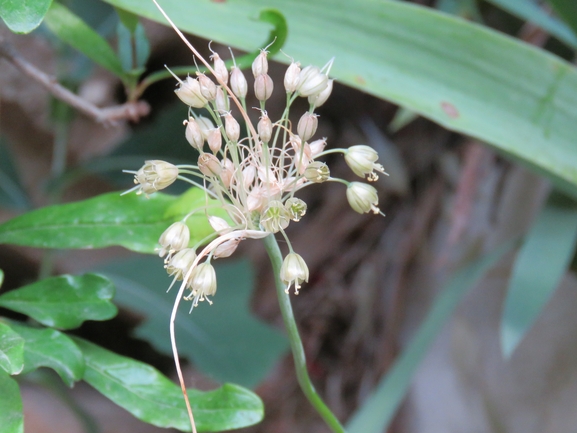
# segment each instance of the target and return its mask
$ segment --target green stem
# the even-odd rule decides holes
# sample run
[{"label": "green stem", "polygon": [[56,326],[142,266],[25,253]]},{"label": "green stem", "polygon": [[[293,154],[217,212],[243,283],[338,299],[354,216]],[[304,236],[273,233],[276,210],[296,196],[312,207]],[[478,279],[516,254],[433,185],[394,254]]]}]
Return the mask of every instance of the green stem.
[{"label": "green stem", "polygon": [[264,239],[265,246],[272,265],[275,277],[275,283],[279,304],[289,339],[293,356],[297,378],[300,386],[306,397],[334,433],[345,433],[345,430],[336,417],[322,400],[316,391],[310,379],[306,366],[306,359],[301,339],[298,330],[292,309],[289,296],[285,291],[285,286],[280,278],[280,272],[283,260],[281,252],[275,237],[271,234]]}]

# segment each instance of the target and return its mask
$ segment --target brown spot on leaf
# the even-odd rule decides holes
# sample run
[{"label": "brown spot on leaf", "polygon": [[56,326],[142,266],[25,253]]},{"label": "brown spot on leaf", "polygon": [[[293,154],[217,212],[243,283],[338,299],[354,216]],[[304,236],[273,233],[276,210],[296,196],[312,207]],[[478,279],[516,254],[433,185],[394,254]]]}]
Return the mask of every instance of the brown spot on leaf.
[{"label": "brown spot on leaf", "polygon": [[442,109],[449,117],[454,119],[459,117],[461,115],[460,114],[456,107],[452,104],[448,102],[444,101],[440,104]]}]

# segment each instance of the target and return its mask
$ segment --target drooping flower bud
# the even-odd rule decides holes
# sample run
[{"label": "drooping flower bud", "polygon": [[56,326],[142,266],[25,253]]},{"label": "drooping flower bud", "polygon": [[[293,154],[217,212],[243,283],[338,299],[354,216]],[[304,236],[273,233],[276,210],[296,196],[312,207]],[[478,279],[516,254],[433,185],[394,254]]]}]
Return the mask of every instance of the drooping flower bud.
[{"label": "drooping flower bud", "polygon": [[256,169],[253,165],[249,165],[242,170],[244,188],[249,191],[256,177]]},{"label": "drooping flower bud", "polygon": [[200,89],[200,85],[197,79],[193,79],[193,78],[189,76],[184,81],[180,81],[179,86],[175,91],[178,97],[186,104],[192,107],[197,108],[203,108],[207,104],[207,100],[202,94]]},{"label": "drooping flower bud", "polygon": [[241,69],[235,66],[231,69],[230,83],[231,89],[235,96],[242,99],[246,97],[248,90],[248,84],[246,79]]},{"label": "drooping flower bud", "polygon": [[270,119],[266,113],[263,113],[257,125],[257,129],[259,136],[264,143],[268,143],[272,136],[272,123]]},{"label": "drooping flower bud", "polygon": [[211,101],[215,100],[216,96],[216,86],[212,80],[204,74],[197,73],[200,87],[200,91],[202,95],[207,101]]},{"label": "drooping flower bud", "polygon": [[300,285],[303,281],[308,283],[309,277],[309,270],[303,258],[298,253],[289,253],[285,258],[281,267],[280,276],[281,280],[286,286],[285,293],[289,294],[290,287],[294,284],[295,295],[298,295],[301,286]]},{"label": "drooping flower bud", "polygon": [[194,148],[198,150],[202,150],[204,143],[204,138],[199,125],[196,120],[191,116],[188,121],[185,121],[186,127],[185,132],[185,136],[190,145]]},{"label": "drooping flower bud", "polygon": [[297,132],[302,141],[308,141],[315,133],[317,129],[318,125],[318,115],[312,113],[306,112],[300,117],[297,127]]},{"label": "drooping flower bud", "polygon": [[178,280],[182,280],[190,268],[197,256],[195,250],[191,248],[184,248],[178,252],[173,256],[165,267],[169,275],[170,276],[174,276]]},{"label": "drooping flower bud", "polygon": [[219,85],[217,88],[215,102],[218,113],[219,112],[224,113],[222,112],[227,112],[229,109],[228,98],[225,94],[223,90]]},{"label": "drooping flower bud", "polygon": [[217,53],[213,52],[211,57],[214,63],[213,70],[214,68],[214,75],[219,79],[226,84],[228,83],[228,72],[224,61],[220,57]]},{"label": "drooping flower bud", "polygon": [[378,175],[374,172],[377,171],[386,174],[382,165],[375,162],[378,160],[378,153],[371,147],[364,145],[356,145],[348,148],[345,153],[345,160],[347,164],[356,175],[360,177],[368,176],[368,181],[377,181]]},{"label": "drooping flower bud", "polygon": [[326,163],[319,161],[314,161],[309,164],[304,171],[304,177],[308,180],[314,183],[322,183],[328,180],[330,176],[330,172],[329,168]]},{"label": "drooping flower bud", "polygon": [[213,258],[225,258],[230,256],[234,253],[238,246],[241,240],[240,238],[234,238],[229,240],[222,243],[214,249],[213,254]]},{"label": "drooping flower bud", "polygon": [[285,201],[285,208],[289,213],[291,220],[297,222],[306,214],[307,206],[305,202],[300,199],[295,197],[291,197]]},{"label": "drooping flower bud", "polygon": [[213,230],[219,234],[224,234],[228,233],[233,230],[232,229],[228,223],[227,221],[222,218],[215,216],[210,215],[208,218],[209,223],[213,229]]},{"label": "drooping flower bud", "polygon": [[228,139],[234,143],[238,142],[240,134],[240,126],[238,122],[229,112],[225,116],[225,131]]},{"label": "drooping flower bud", "polygon": [[230,188],[231,184],[234,174],[235,169],[234,165],[230,159],[226,158],[224,158],[221,162],[222,169],[221,178],[224,185],[227,189]]},{"label": "drooping flower bud", "polygon": [[282,229],[285,229],[290,224],[290,216],[288,212],[281,201],[273,200],[268,205],[262,214],[260,222],[261,226],[268,232],[272,233],[276,233]]},{"label": "drooping flower bud", "polygon": [[299,79],[296,90],[299,96],[306,97],[322,92],[326,88],[328,81],[328,77],[320,71],[319,67],[312,66],[308,66],[301,70],[299,75]]},{"label": "drooping flower bud", "polygon": [[139,185],[137,194],[145,193],[146,194],[151,194],[167,187],[175,181],[179,173],[179,169],[172,164],[161,160],[148,160],[138,171],[135,175],[134,183]]},{"label": "drooping flower bud", "polygon": [[161,248],[157,249],[161,258],[168,253],[168,258],[172,256],[175,252],[179,251],[187,247],[190,239],[190,232],[188,227],[184,222],[180,221],[174,223],[164,231],[159,240]]},{"label": "drooping flower bud", "polygon": [[320,139],[310,142],[309,145],[311,152],[311,157],[314,158],[320,154],[321,153],[322,153],[326,145],[326,137],[321,139]]},{"label": "drooping flower bud", "polygon": [[215,128],[213,129],[208,131],[207,137],[207,141],[210,149],[215,154],[221,149],[222,143],[222,137],[220,128]]},{"label": "drooping flower bud", "polygon": [[331,94],[333,89],[333,80],[328,80],[326,88],[319,93],[308,96],[308,102],[316,107],[320,107],[327,101]]},{"label": "drooping flower bud", "polygon": [[378,199],[377,190],[370,185],[359,182],[351,182],[348,186],[346,192],[347,199],[352,209],[361,214],[371,211],[376,214],[380,212],[378,206]]},{"label": "drooping flower bud", "polygon": [[207,118],[202,116],[197,116],[196,120],[200,129],[204,139],[206,140],[208,138],[208,134],[210,130],[215,129],[215,127],[210,119]]},{"label": "drooping flower bud", "polygon": [[259,75],[263,75],[268,73],[268,62],[267,58],[268,52],[262,49],[259,55],[255,59],[252,64],[252,70],[255,80]]},{"label": "drooping flower bud", "polygon": [[193,299],[193,306],[197,306],[199,301],[203,301],[205,300],[211,304],[213,303],[206,296],[212,296],[216,293],[217,285],[216,274],[213,266],[208,263],[203,263],[194,268],[187,285],[192,292],[190,296],[185,298],[187,300]]},{"label": "drooping flower bud", "polygon": [[198,161],[198,167],[202,174],[209,177],[218,176],[222,173],[222,168],[218,159],[213,155],[208,153],[204,153],[199,156]]},{"label": "drooping flower bud", "polygon": [[301,71],[300,63],[296,62],[292,62],[287,69],[284,79],[284,86],[287,93],[293,93],[297,88],[299,80],[299,75]]},{"label": "drooping flower bud", "polygon": [[255,77],[254,88],[255,97],[260,101],[265,101],[269,99],[272,94],[274,88],[274,84],[272,78],[267,74],[262,74]]}]

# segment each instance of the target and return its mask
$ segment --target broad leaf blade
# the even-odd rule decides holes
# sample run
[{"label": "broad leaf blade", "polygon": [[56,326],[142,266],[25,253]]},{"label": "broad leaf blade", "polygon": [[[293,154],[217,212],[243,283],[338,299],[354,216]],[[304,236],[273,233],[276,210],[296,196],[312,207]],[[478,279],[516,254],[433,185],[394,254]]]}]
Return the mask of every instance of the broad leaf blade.
[{"label": "broad leaf blade", "polygon": [[44,325],[64,329],[72,329],[78,327],[86,320],[107,320],[117,315],[117,309],[111,300],[114,295],[115,289],[111,282],[102,276],[94,274],[86,274],[81,276],[73,276],[67,275],[49,278],[7,293],[0,296],[0,306],[28,315]]},{"label": "broad leaf blade", "polygon": [[54,329],[44,328],[34,328],[29,326],[16,324],[12,322],[11,327],[24,339],[24,368],[21,374],[24,374],[40,367],[45,367],[52,368],[60,376],[64,383],[70,387],[77,381],[82,379],[85,367],[82,352],[70,338],[62,333]]},{"label": "broad leaf blade", "polygon": [[24,367],[24,339],[8,325],[0,321],[0,368],[9,374],[20,374]]},{"label": "broad leaf blade", "polygon": [[[259,383],[267,374],[287,348],[287,342],[282,334],[254,317],[250,312],[249,301],[254,283],[254,276],[248,262],[224,263],[216,262],[218,289],[214,299],[214,305],[201,304],[189,316],[190,303],[182,302],[183,312],[177,316],[175,326],[179,353],[195,363],[201,371],[222,382],[228,381],[251,387]],[[146,257],[112,264],[98,270],[113,280],[118,289],[115,301],[125,308],[138,311],[146,316],[146,321],[136,329],[136,334],[167,354],[172,354],[169,337],[169,319],[177,287],[167,294],[166,290],[171,281],[162,265],[162,260]]]},{"label": "broad leaf blade", "polygon": [[520,250],[514,265],[505,301],[500,330],[502,352],[505,357],[509,357],[516,348],[536,319],[558,285],[560,280],[566,271],[575,251],[577,239],[577,203],[554,192],[541,211],[526,237],[525,241]]},{"label": "broad leaf blade", "polygon": [[[117,404],[130,412],[139,419],[157,426],[167,428],[173,427],[185,431],[190,431],[190,426],[181,389],[151,366],[116,354],[79,338],[74,339],[83,352],[86,362],[86,369],[84,378],[88,383]],[[244,427],[259,422],[263,416],[263,406],[259,398],[250,391],[234,385],[227,384],[216,390],[209,392],[202,392],[195,390],[188,390],[189,397],[198,431],[218,431]]]},{"label": "broad leaf blade", "polygon": [[573,0],[547,0],[553,7],[553,8],[557,13],[572,29],[574,35],[577,35],[577,3]]},{"label": "broad leaf blade", "polygon": [[[154,194],[148,199],[142,195],[130,194],[122,196],[118,193],[104,194],[91,199],[73,203],[46,207],[20,216],[0,225],[0,243],[5,243],[44,248],[100,248],[113,245],[119,245],[138,252],[153,253],[157,246],[159,237],[170,224],[180,220],[192,210],[205,205],[204,193],[200,189],[193,188],[180,197],[171,196],[159,193]],[[197,212],[186,220],[191,230],[191,245],[213,232],[203,212]]]},{"label": "broad leaf blade", "polygon": [[2,433],[24,433],[23,418],[23,406],[18,383],[6,373],[4,371],[0,371],[0,424]]},{"label": "broad leaf blade", "polygon": [[40,25],[53,0],[2,0],[0,3],[0,15],[10,30],[15,33],[29,33]]},{"label": "broad leaf blade", "polygon": [[505,253],[511,249],[512,244],[508,243],[491,253],[481,257],[458,271],[438,295],[425,319],[408,345],[402,352],[386,375],[382,378],[373,392],[362,405],[353,415],[347,425],[347,432],[352,433],[381,433],[386,429],[404,398],[408,390],[415,372],[426,354],[429,347],[435,339],[463,297],[478,281]]},{"label": "broad leaf blade", "polygon": [[5,207],[23,210],[30,208],[30,203],[22,184],[20,177],[16,169],[16,165],[5,139],[0,136],[0,206]]}]

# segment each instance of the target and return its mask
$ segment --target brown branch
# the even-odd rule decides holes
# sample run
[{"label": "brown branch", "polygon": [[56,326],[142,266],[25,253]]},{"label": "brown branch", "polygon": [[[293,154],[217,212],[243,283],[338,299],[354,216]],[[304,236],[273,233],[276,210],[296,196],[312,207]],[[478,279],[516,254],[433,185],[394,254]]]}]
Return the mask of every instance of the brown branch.
[{"label": "brown branch", "polygon": [[138,121],[141,117],[146,116],[150,111],[150,106],[144,101],[138,101],[130,102],[120,105],[103,108],[98,107],[75,94],[65,87],[58,83],[56,79],[48,75],[34,66],[22,57],[13,46],[6,41],[0,38],[0,56],[6,59],[13,65],[29,77],[40,84],[55,97],[63,101],[88,117],[99,123],[107,125],[115,124],[117,121],[127,119],[134,121]]}]

